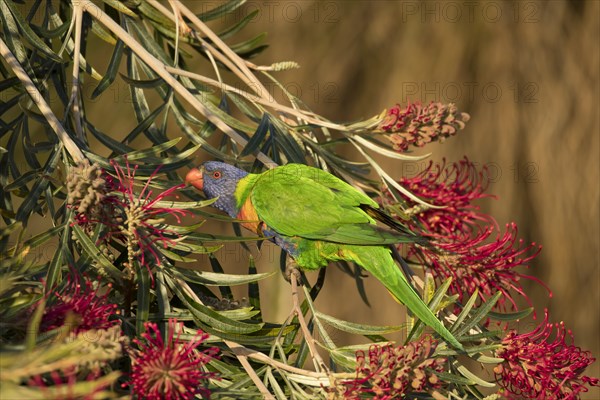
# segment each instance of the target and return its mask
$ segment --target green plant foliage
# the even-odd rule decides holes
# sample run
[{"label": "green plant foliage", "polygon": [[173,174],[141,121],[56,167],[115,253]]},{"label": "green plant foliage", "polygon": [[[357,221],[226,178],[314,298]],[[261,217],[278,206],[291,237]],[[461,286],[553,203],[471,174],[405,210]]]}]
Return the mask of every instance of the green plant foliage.
[{"label": "green plant foliage", "polygon": [[[100,2],[0,0],[0,37],[2,46],[0,120],[0,321],[0,398],[88,398],[110,398],[136,394],[131,378],[133,350],[155,322],[163,333],[163,345],[182,351],[181,343],[201,343],[180,359],[186,363],[202,354],[219,354],[194,365],[205,375],[186,377],[215,398],[291,398],[306,399],[343,397],[342,383],[357,378],[357,354],[376,346],[395,344],[387,337],[401,331],[407,340],[398,347],[428,337],[424,324],[411,318],[375,327],[321,313],[315,303],[326,278],[323,268],[312,286],[301,272],[301,289],[290,294],[297,303],[285,321],[267,320],[268,304],[261,300],[260,283],[278,276],[279,271],[258,272],[251,252],[265,239],[242,233],[238,221],[214,211],[212,203],[184,184],[181,176],[200,159],[220,159],[256,173],[286,163],[303,163],[329,171],[378,199],[391,195],[395,202],[389,208],[402,223],[416,223],[415,213],[433,208],[390,177],[371,155],[386,156],[396,161],[424,159],[397,150],[387,127],[390,112],[352,123],[334,123],[310,110],[272,74],[299,67],[294,61],[275,62],[269,66],[257,66],[247,60],[266,49],[266,32],[249,38],[241,35],[259,11],[236,14],[245,7],[243,0],[229,0],[196,16],[181,2],[104,0]],[[504,332],[488,329],[489,319],[505,323],[527,317],[531,309],[506,313],[496,307],[501,291],[482,302],[476,289],[462,306],[448,279],[439,284],[427,273],[423,299],[467,349],[460,354],[440,341],[431,356],[445,359],[436,394],[484,397],[479,389],[496,386],[465,367],[465,360],[494,365],[504,361],[496,355]],[[88,111],[118,88],[126,87],[130,126],[126,129],[93,120]],[[248,274],[228,273],[217,254],[224,245],[238,246],[246,258],[241,261]],[[356,280],[357,295],[368,301],[359,268],[341,262],[338,267]],[[334,330],[357,336],[362,344],[350,346],[336,343]],[[235,236],[209,231],[208,221],[233,226]],[[275,102],[263,85],[272,81],[287,101]],[[166,333],[172,319],[179,321],[178,344]],[[96,65],[95,47],[108,49],[106,65]],[[342,147],[356,149],[361,161],[345,157]],[[214,33],[212,25],[217,20],[229,23]],[[415,390],[414,397],[427,398],[431,393]],[[234,297],[240,285],[247,297]],[[284,270],[287,256],[282,252],[281,265]],[[89,96],[83,93],[84,84],[92,90]],[[201,73],[188,65],[202,65]],[[199,339],[199,329],[209,335]]]}]

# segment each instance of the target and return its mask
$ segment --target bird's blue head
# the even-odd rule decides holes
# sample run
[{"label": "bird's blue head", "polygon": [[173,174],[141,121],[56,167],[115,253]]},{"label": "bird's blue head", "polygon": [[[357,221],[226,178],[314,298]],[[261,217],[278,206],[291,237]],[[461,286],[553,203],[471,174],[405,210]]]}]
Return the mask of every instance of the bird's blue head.
[{"label": "bird's blue head", "polygon": [[243,178],[248,175],[248,172],[222,162],[212,161],[202,163],[199,168],[194,168],[187,173],[186,178],[186,182],[203,191],[209,199],[218,197],[213,206],[227,213],[232,217],[237,217],[238,211],[234,194],[239,181]]}]

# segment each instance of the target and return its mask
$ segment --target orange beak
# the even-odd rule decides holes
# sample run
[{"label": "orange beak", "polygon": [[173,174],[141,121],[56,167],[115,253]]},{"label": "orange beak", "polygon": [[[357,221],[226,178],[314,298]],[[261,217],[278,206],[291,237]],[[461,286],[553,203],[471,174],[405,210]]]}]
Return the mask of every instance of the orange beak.
[{"label": "orange beak", "polygon": [[200,190],[203,191],[203,168],[200,169],[196,168],[192,168],[187,174],[185,180],[186,183],[191,185]]}]

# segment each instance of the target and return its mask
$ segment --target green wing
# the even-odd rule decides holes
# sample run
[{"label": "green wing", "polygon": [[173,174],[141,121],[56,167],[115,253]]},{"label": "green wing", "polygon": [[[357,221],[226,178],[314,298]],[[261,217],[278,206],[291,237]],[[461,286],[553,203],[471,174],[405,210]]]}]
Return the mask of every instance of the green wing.
[{"label": "green wing", "polygon": [[322,170],[299,164],[289,164],[263,173],[257,180],[250,194],[252,203],[259,217],[268,227],[285,236],[298,236],[303,238],[348,244],[379,245],[415,241],[410,237],[376,227],[374,219],[359,207],[365,205],[378,209],[377,203],[345,182]]}]

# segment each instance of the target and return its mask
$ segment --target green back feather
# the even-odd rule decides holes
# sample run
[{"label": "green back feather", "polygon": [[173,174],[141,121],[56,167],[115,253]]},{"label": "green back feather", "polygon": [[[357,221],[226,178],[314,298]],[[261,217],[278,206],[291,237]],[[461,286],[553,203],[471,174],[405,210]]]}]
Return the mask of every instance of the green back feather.
[{"label": "green back feather", "polygon": [[307,239],[329,241],[338,243],[368,245],[381,245],[414,241],[415,237],[385,230],[375,225],[375,220],[364,211],[360,206],[379,207],[376,202],[347,183],[324,171],[299,164],[289,164],[263,173],[255,182],[250,194],[254,206],[259,217],[272,229],[285,236],[298,236]]}]

